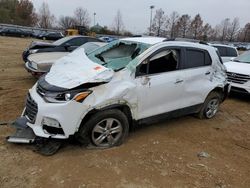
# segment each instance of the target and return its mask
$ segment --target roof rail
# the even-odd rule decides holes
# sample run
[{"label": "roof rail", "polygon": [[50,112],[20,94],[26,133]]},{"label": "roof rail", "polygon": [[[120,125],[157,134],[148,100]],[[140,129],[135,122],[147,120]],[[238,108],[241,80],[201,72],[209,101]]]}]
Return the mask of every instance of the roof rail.
[{"label": "roof rail", "polygon": [[175,41],[179,41],[188,42],[192,42],[201,44],[208,45],[208,43],[207,42],[194,39],[184,38],[172,38],[170,39],[166,39],[162,42]]}]

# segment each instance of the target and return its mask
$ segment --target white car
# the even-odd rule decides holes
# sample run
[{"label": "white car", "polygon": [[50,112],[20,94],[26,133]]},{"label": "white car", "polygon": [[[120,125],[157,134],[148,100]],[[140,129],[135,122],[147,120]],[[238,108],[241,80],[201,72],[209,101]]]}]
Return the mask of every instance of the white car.
[{"label": "white car", "polygon": [[46,143],[39,147],[41,153],[48,155],[54,153],[60,146],[59,141],[74,136],[83,144],[91,144],[97,147],[106,148],[120,145],[127,136],[130,128],[136,123],[142,124],[155,122],[167,118],[190,114],[197,114],[201,118],[213,118],[217,112],[220,104],[226,97],[230,88],[227,82],[225,68],[217,54],[216,49],[208,45],[198,44],[189,42],[169,41],[164,42],[164,38],[144,37],[128,38],[115,41],[87,55],[80,49],[64,57],[55,63],[48,74],[40,79],[28,93],[26,106],[22,115],[15,123],[17,130],[16,134],[8,138],[8,142],[23,143],[42,143]]},{"label": "white car", "polygon": [[241,93],[250,94],[250,51],[248,51],[244,53],[240,55],[240,56],[229,62],[225,63],[227,70],[228,81],[231,82],[232,90],[233,91]]},{"label": "white car", "polygon": [[230,61],[231,59],[235,58],[239,55],[237,49],[235,47],[227,45],[219,44],[210,44],[214,47],[217,48],[222,59],[223,63],[226,62]]},{"label": "white car", "polygon": [[[25,63],[25,67],[27,71],[31,73],[34,77],[38,77],[38,78],[42,75],[48,72],[55,61],[69,54],[71,52],[65,51],[60,52],[58,51],[52,52],[54,51],[51,52],[47,52],[30,54],[27,58],[27,62]],[[87,42],[76,49],[83,48],[84,48],[86,54],[87,54],[97,49],[98,48],[103,46],[107,44],[108,43],[102,42]]]}]

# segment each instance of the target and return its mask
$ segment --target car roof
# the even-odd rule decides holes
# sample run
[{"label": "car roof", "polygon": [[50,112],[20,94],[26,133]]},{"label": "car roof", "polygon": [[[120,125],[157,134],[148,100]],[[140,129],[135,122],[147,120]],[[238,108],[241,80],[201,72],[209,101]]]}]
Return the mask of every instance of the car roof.
[{"label": "car roof", "polygon": [[214,47],[207,44],[204,44],[196,42],[179,41],[178,41],[164,41],[164,44],[168,44],[168,46],[178,46],[189,47],[202,49],[207,50],[212,50],[216,49]]},{"label": "car roof", "polygon": [[229,45],[221,44],[215,44],[213,43],[210,45],[215,46],[222,47],[235,48],[235,47]]},{"label": "car roof", "polygon": [[124,38],[119,40],[124,41],[122,40],[127,41],[136,42],[143,43],[153,45],[159,43],[159,42],[163,42],[166,38],[156,37],[133,37],[129,38]]}]

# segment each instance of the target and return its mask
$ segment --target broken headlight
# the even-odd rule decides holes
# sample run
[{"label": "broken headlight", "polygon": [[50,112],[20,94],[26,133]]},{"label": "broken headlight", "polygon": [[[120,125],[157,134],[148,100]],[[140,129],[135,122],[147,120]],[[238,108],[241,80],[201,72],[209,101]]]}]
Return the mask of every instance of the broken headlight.
[{"label": "broken headlight", "polygon": [[48,102],[53,103],[63,103],[68,101],[75,100],[77,102],[83,102],[86,97],[93,92],[88,90],[87,91],[77,90],[71,90],[73,91],[68,91],[60,93],[49,93],[49,92],[44,95],[44,99]]}]

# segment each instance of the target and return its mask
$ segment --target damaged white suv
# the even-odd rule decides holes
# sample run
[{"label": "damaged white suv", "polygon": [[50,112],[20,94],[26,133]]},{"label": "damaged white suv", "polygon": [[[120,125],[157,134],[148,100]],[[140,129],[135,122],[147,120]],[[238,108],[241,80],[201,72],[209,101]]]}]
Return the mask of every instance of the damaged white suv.
[{"label": "damaged white suv", "polygon": [[40,149],[42,154],[52,154],[60,147],[59,141],[74,136],[82,143],[91,144],[97,147],[105,148],[120,145],[128,135],[129,129],[134,123],[152,123],[166,118],[189,114],[197,114],[201,118],[212,118],[218,110],[220,104],[225,98],[230,90],[226,78],[225,67],[221,62],[214,47],[207,45],[189,42],[167,41],[163,38],[142,37],[117,40],[87,55],[84,53],[84,49],[80,49],[57,61],[52,67],[49,73],[40,79],[28,93],[26,106],[22,115],[15,123],[17,130],[15,135],[8,137],[8,142],[21,143],[40,143]]}]

